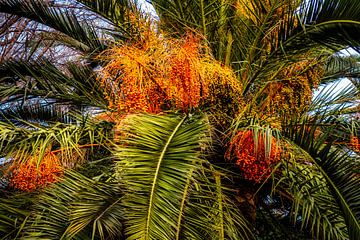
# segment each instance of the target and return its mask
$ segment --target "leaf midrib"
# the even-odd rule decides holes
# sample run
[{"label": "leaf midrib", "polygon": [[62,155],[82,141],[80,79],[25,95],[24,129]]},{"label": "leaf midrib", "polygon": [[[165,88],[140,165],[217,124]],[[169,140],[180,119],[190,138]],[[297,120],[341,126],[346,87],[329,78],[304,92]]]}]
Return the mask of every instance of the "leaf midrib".
[{"label": "leaf midrib", "polygon": [[165,145],[164,146],[159,158],[154,177],[150,194],[150,197],[149,208],[146,220],[146,226],[145,239],[149,239],[150,223],[150,219],[152,211],[154,199],[156,184],[158,180],[158,177],[160,169],[161,164],[164,158],[166,152],[170,144],[178,130],[185,120],[187,116],[186,116],[181,119],[181,120],[177,125],[170,136],[169,137]]}]

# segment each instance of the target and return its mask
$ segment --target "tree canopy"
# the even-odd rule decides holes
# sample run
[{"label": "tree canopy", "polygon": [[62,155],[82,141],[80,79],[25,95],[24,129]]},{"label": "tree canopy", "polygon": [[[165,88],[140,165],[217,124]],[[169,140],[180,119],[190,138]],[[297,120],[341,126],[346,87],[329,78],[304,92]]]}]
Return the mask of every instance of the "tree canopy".
[{"label": "tree canopy", "polygon": [[[5,239],[294,239],[356,239],[360,236],[359,119],[359,72],[358,53],[360,42],[360,5],[358,0],[197,0],[148,0],[156,14],[147,13],[136,0],[84,0],[62,1],[28,0],[0,0],[0,176],[0,238]],[[350,83],[338,90],[337,82],[345,77]],[[339,51],[350,48],[354,54],[344,55]]]}]

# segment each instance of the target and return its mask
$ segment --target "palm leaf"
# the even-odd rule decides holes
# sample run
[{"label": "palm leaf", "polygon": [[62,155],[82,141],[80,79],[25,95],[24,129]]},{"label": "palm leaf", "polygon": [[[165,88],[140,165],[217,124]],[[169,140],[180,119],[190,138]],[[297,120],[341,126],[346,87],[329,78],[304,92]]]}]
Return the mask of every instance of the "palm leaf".
[{"label": "palm leaf", "polygon": [[102,239],[118,239],[122,234],[122,229],[123,225],[122,221],[124,217],[123,214],[123,210],[120,204],[121,198],[119,186],[116,184],[107,183],[106,185],[94,185],[88,186],[90,190],[83,191],[78,193],[78,198],[70,205],[70,214],[69,218],[70,224],[66,231],[68,237],[73,237],[81,231],[92,226],[92,239],[94,239],[98,236]]},{"label": "palm leaf", "polygon": [[2,0],[0,3],[0,12],[11,14],[30,19],[50,27],[76,40],[77,44],[73,46],[84,52],[90,53],[97,52],[104,50],[106,47],[99,39],[98,34],[93,26],[84,19],[80,21],[75,13],[68,9],[63,9],[49,5],[43,1],[32,0],[28,1],[14,0]]},{"label": "palm leaf", "polygon": [[289,213],[293,223],[300,226],[304,230],[309,230],[316,239],[348,239],[348,234],[344,218],[342,217],[341,210],[326,184],[326,181],[315,165],[312,165],[313,159],[295,145],[292,151],[293,159],[283,163],[281,167],[282,171],[277,181],[275,191],[280,191],[280,196],[292,202],[292,206]]},{"label": "palm leaf", "polygon": [[87,0],[78,0],[87,7],[87,9],[93,12],[98,14],[106,19],[110,24],[115,26],[115,30],[117,31],[117,36],[119,36],[119,33],[122,33],[121,38],[130,38],[133,37],[128,35],[134,27],[132,21],[130,17],[133,14],[139,16],[140,10],[137,1],[129,0],[112,0],[108,1],[98,0],[93,1]]},{"label": "palm leaf", "polygon": [[[330,113],[335,113],[342,109],[350,106],[345,103],[354,103],[357,99],[358,90],[351,84],[346,85],[342,87],[338,85],[340,84],[339,82],[334,84],[327,87],[323,87],[316,95],[313,99],[310,107],[310,111],[318,110],[319,114],[324,107],[327,107],[325,113],[329,114]],[[331,107],[336,105],[337,103],[338,107],[331,109]]]},{"label": "palm leaf", "polygon": [[34,209],[25,228],[22,233],[24,239],[32,239],[36,238],[49,239],[70,239],[103,239],[118,239],[121,235],[122,223],[121,225],[122,212],[118,205],[121,193],[118,185],[110,183],[104,184],[90,179],[79,173],[73,172],[68,172],[63,180],[40,194],[36,200]]},{"label": "palm leaf", "polygon": [[349,152],[342,149],[344,148],[336,148],[333,144],[334,139],[329,141],[330,132],[333,132],[333,128],[328,126],[324,134],[319,137],[314,136],[316,128],[320,124],[315,121],[311,126],[310,131],[305,128],[309,129],[309,125],[301,124],[297,128],[290,128],[286,131],[286,135],[295,143],[299,146],[311,156],[312,163],[315,164],[321,174],[325,180],[330,191],[340,208],[344,219],[346,223],[349,236],[350,239],[357,239],[360,233],[360,225],[359,221],[360,217],[359,207],[360,199],[359,200],[360,190],[358,187],[359,183],[359,178],[356,177],[354,170],[359,168],[359,159],[355,157]]},{"label": "palm leaf", "polygon": [[286,37],[283,45],[285,50],[303,49],[320,45],[328,47],[334,50],[339,50],[350,46],[356,49],[359,45],[358,33],[360,29],[359,24],[360,9],[357,0],[352,0],[348,1],[344,0],[336,1],[338,0],[312,0],[310,1],[304,1],[298,10],[301,23],[299,25],[297,29],[293,29],[291,34]]},{"label": "palm leaf", "polygon": [[78,106],[106,106],[100,84],[96,79],[94,71],[89,66],[82,66],[72,63],[68,63],[66,67],[67,75],[56,66],[45,59],[40,60],[27,62],[23,61],[7,61],[0,65],[0,97],[7,100],[7,105],[11,102],[25,101],[29,99],[39,99],[39,97],[46,98],[50,100],[55,100],[59,103],[67,104],[72,104]]},{"label": "palm leaf", "polygon": [[22,228],[28,217],[30,213],[29,206],[31,206],[31,195],[27,194],[10,194],[1,197],[0,202],[0,208],[1,212],[0,217],[0,239],[15,239],[19,232]]},{"label": "palm leaf", "polygon": [[125,133],[129,137],[123,142],[123,146],[118,147],[114,153],[118,158],[117,168],[119,180],[125,184],[123,204],[125,208],[126,223],[125,228],[127,239],[221,239],[227,238],[234,239],[250,239],[251,234],[242,215],[231,202],[225,193],[219,172],[210,169],[201,158],[201,149],[205,147],[209,140],[207,136],[208,126],[204,119],[173,116],[163,116],[141,115],[128,118]]},{"label": "palm leaf", "polygon": [[325,71],[324,76],[321,80],[321,84],[323,85],[328,84],[345,77],[347,78],[354,79],[358,78],[360,75],[360,70],[358,62],[358,56],[356,55],[344,56],[339,55],[335,55],[335,56],[330,57],[325,64]]},{"label": "palm leaf", "polygon": [[24,105],[12,105],[11,107],[2,109],[0,112],[0,121],[4,122],[9,121],[15,124],[19,124],[21,125],[23,121],[42,124],[46,124],[51,123],[58,122],[70,124],[71,123],[75,123],[76,120],[74,116],[70,115],[68,110],[67,112],[64,107],[65,106],[47,105],[33,104],[29,103]]},{"label": "palm leaf", "polygon": [[85,119],[86,120],[76,122],[80,125],[55,123],[55,124],[42,126],[39,124],[22,121],[23,126],[17,126],[9,122],[0,122],[0,149],[2,157],[13,159],[15,159],[22,162],[27,160],[29,156],[37,157],[37,162],[41,162],[44,155],[48,149],[60,151],[62,155],[62,160],[64,164],[75,164],[72,161],[76,160],[75,153],[82,158],[85,157],[81,146],[84,146],[88,148],[94,145],[102,143],[110,133],[111,128],[110,128],[102,123],[95,124]]}]

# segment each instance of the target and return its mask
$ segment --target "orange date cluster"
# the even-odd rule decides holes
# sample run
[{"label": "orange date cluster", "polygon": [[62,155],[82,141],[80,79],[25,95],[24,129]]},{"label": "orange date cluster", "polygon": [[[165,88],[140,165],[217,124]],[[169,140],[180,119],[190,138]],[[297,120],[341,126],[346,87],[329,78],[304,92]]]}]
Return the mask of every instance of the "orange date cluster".
[{"label": "orange date cluster", "polygon": [[280,155],[281,151],[277,143],[275,138],[271,137],[270,150],[269,148],[267,154],[263,134],[259,133],[256,140],[254,137],[254,132],[251,130],[247,130],[245,131],[240,131],[235,135],[231,141],[229,149],[226,153],[226,157],[235,161],[245,179],[254,182],[259,183],[267,178],[272,171],[273,164],[280,161]]},{"label": "orange date cluster", "polygon": [[[109,105],[109,109],[122,114],[139,112],[158,113],[169,110],[188,112],[209,103],[215,96],[219,97],[217,93],[221,91],[224,87],[230,88],[232,95],[227,94],[221,97],[237,99],[231,102],[238,102],[242,87],[232,70],[224,66],[206,53],[198,38],[191,36],[181,40],[161,38],[149,35],[148,39],[145,43],[141,43],[125,45],[115,47],[104,53],[102,57],[110,62],[101,69],[98,79],[104,91],[104,95]],[[223,108],[226,106],[215,106],[218,108]]]},{"label": "orange date cluster", "polygon": [[10,187],[21,191],[30,192],[35,190],[46,186],[57,181],[58,177],[60,177],[63,173],[63,169],[58,159],[52,152],[46,154],[39,164],[37,164],[34,158],[31,158],[27,161],[15,164],[13,168],[12,174],[10,180]]}]

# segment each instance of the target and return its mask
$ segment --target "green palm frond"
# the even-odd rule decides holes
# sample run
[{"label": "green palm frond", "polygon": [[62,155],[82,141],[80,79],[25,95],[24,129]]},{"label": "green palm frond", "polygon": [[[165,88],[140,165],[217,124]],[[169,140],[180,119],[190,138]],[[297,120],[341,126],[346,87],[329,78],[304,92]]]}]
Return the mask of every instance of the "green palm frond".
[{"label": "green palm frond", "polygon": [[334,146],[334,143],[339,139],[331,139],[331,133],[336,129],[336,125],[330,126],[329,124],[326,129],[322,128],[324,133],[319,136],[315,136],[316,128],[320,125],[321,127],[321,122],[316,121],[309,125],[304,124],[309,122],[307,121],[302,122],[304,123],[292,128],[287,128],[285,135],[301,148],[308,153],[309,158],[308,159],[318,170],[327,184],[327,186],[333,197],[341,210],[341,215],[344,219],[346,223],[349,236],[350,239],[357,239],[360,233],[360,215],[359,208],[360,198],[359,180],[354,170],[359,168],[360,162],[357,156],[351,153],[351,151],[346,151],[342,148]]},{"label": "green palm frond", "polygon": [[111,126],[107,126],[102,123],[95,124],[84,118],[82,121],[77,120],[77,124],[67,124],[57,123],[50,125],[44,125],[22,121],[22,126],[18,126],[10,122],[0,122],[0,146],[1,156],[12,159],[12,158],[16,158],[17,160],[24,161],[30,156],[36,156],[39,162],[41,161],[45,153],[48,149],[61,151],[62,155],[68,159],[73,159],[76,152],[79,156],[83,156],[82,146],[90,146],[97,145],[105,142],[106,137],[110,134]]},{"label": "green palm frond", "polygon": [[205,165],[203,169],[200,169],[200,172],[194,172],[193,178],[194,184],[191,189],[186,189],[185,193],[189,194],[189,199],[186,200],[182,225],[183,230],[181,231],[178,239],[236,239],[253,239],[254,237],[249,224],[242,213],[234,203],[234,193],[230,186],[225,183],[228,180],[224,173],[214,169],[210,166]]},{"label": "green palm frond", "polygon": [[357,0],[325,0],[321,1],[317,0],[312,0],[310,1],[303,1],[298,10],[299,14],[299,24],[297,28],[292,30],[292,33],[285,33],[285,39],[283,46],[286,52],[286,53],[303,49],[319,46],[319,44],[334,50],[336,51],[352,46],[355,50],[359,45],[359,40],[357,37],[360,30],[360,20],[359,16],[360,10]]},{"label": "green palm frond", "polygon": [[123,226],[122,222],[124,218],[123,213],[123,209],[120,204],[121,198],[121,190],[118,184],[107,183],[102,185],[88,185],[86,191],[78,192],[78,197],[71,205],[69,209],[70,214],[69,218],[70,224],[66,231],[66,236],[71,238],[83,230],[89,228],[91,225],[92,229],[91,239],[96,239],[97,235],[102,239],[118,239],[122,236]]},{"label": "green palm frond", "polygon": [[220,6],[221,6],[222,2],[218,1],[171,1],[155,0],[153,1],[149,1],[154,7],[158,14],[161,19],[164,19],[164,24],[168,24],[165,26],[171,29],[176,33],[180,34],[184,34],[186,30],[195,29],[200,29],[201,33],[205,36],[210,32],[208,28],[210,24],[209,17],[210,19],[210,13],[212,16],[216,16],[216,11],[212,15],[211,13],[213,10],[218,11]]},{"label": "green palm frond", "polygon": [[73,46],[73,47],[87,53],[99,52],[105,49],[106,45],[101,41],[95,28],[88,22],[85,19],[79,20],[76,13],[68,9],[62,9],[50,5],[43,1],[33,0],[28,1],[16,0],[0,0],[0,12],[11,14],[26,18],[38,22],[54,29],[70,37],[75,40]]},{"label": "green palm frond", "polygon": [[308,111],[314,111],[318,113],[323,115],[326,113],[327,116],[332,115],[330,114],[339,116],[341,112],[345,111],[351,107],[355,105],[358,97],[359,91],[351,84],[346,85],[341,88],[338,83],[331,86],[322,88],[316,95],[313,99]]},{"label": "green palm frond", "polygon": [[292,201],[292,206],[289,213],[293,223],[300,226],[300,228],[306,231],[310,230],[314,238],[319,239],[348,239],[348,234],[344,218],[342,217],[341,210],[328,188],[325,179],[321,173],[313,163],[313,159],[306,154],[303,150],[293,145],[293,159],[283,163],[281,167],[282,171],[276,184],[275,192],[279,191],[281,197],[288,201]]},{"label": "green palm frond", "polygon": [[0,202],[0,212],[1,210],[0,219],[0,239],[15,239],[19,231],[21,231],[27,219],[30,214],[30,206],[32,205],[31,200],[32,199],[31,195],[22,193],[24,194],[9,194],[5,196],[1,195]]},{"label": "green palm frond", "polygon": [[330,147],[328,146],[324,150],[320,152],[321,161],[319,164],[322,173],[325,177],[331,191],[334,195],[344,215],[345,221],[346,221],[350,239],[357,239],[360,233],[360,211],[359,202],[360,190],[358,187],[360,182],[353,169],[359,169],[360,161],[359,159],[350,158],[349,153],[342,153],[341,151],[335,152],[330,152]]},{"label": "green palm frond", "polygon": [[117,239],[121,236],[122,226],[121,221],[122,217],[122,211],[119,207],[119,200],[121,196],[121,192],[118,184],[97,182],[79,173],[73,172],[68,172],[63,180],[47,189],[36,198],[34,200],[33,212],[21,233],[22,239],[32,239],[36,238],[41,239],[108,239]]},{"label": "green palm frond", "polygon": [[360,66],[358,62],[358,57],[357,55],[345,56],[338,55],[334,55],[327,60],[325,64],[325,71],[324,76],[321,80],[320,84],[324,85],[330,83],[331,83],[341,78],[356,78],[360,76]]},{"label": "green palm frond", "polygon": [[45,59],[37,61],[7,61],[0,65],[0,97],[7,100],[7,104],[12,102],[25,101],[29,99],[41,99],[55,100],[59,103],[68,104],[73,104],[79,106],[99,106],[103,107],[107,105],[102,93],[100,84],[96,79],[95,72],[88,66],[84,66],[73,63],[67,63],[66,73]]},{"label": "green palm frond", "polygon": [[[122,194],[121,193],[121,186],[116,183],[112,183],[108,182],[105,184],[93,181],[87,180],[86,188],[82,188],[82,191],[77,191],[75,200],[69,206],[69,224],[65,234],[67,238],[76,236],[80,232],[92,228],[91,233],[91,239],[97,239],[97,235],[102,239],[118,239],[122,234],[123,222],[122,224],[123,217],[123,209],[120,204]],[[70,176],[77,176],[73,172]],[[79,175],[78,178],[85,178]]]},{"label": "green palm frond", "polygon": [[209,142],[208,133],[209,127],[204,118],[191,117],[142,115],[130,117],[127,121],[125,134],[129,136],[114,153],[119,160],[117,164],[118,178],[125,185],[123,202],[126,217],[125,234],[128,239],[225,239],[248,239],[252,236],[242,215],[231,202],[221,181],[222,175],[211,167],[210,163],[202,160],[202,149],[205,149]]}]

